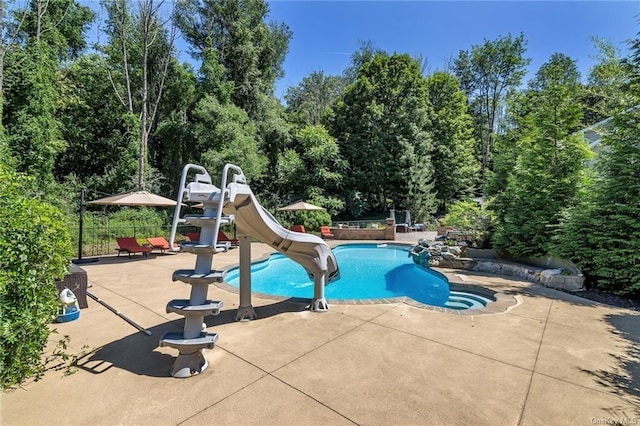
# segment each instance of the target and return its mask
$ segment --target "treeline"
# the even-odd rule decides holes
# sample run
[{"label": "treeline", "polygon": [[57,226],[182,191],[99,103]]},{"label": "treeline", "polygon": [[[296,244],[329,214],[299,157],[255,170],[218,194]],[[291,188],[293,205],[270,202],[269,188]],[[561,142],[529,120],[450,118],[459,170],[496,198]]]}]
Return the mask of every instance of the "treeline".
[{"label": "treeline", "polygon": [[[560,254],[577,262],[594,282],[629,294],[640,290],[640,248],[634,236],[640,229],[640,187],[635,180],[640,175],[638,114],[640,55],[639,40],[631,41],[631,56],[623,57],[610,41],[594,39],[595,66],[583,78],[574,59],[557,52],[525,83],[528,64],[525,35],[508,35],[461,50],[445,71],[425,72],[420,58],[383,51],[365,42],[340,76],[314,72],[286,92],[284,105],[274,95],[275,83],[281,76],[292,33],[285,23],[270,22],[265,0],[102,1],[99,42],[89,47],[86,34],[98,13],[74,0],[33,0],[23,9],[12,9],[2,1],[0,58],[1,124],[0,156],[16,170],[36,177],[42,190],[71,213],[79,187],[86,187],[90,193],[116,193],[140,188],[174,197],[180,170],[185,163],[203,164],[215,175],[227,161],[241,165],[264,206],[273,209],[300,198],[325,207],[335,218],[383,217],[391,207],[412,212],[414,218],[426,222],[435,214],[444,214],[452,204],[483,194],[488,203],[491,239],[495,248],[518,256]],[[579,130],[612,116],[603,151],[595,159]],[[178,34],[187,41],[193,65],[178,61],[175,44]]]}]

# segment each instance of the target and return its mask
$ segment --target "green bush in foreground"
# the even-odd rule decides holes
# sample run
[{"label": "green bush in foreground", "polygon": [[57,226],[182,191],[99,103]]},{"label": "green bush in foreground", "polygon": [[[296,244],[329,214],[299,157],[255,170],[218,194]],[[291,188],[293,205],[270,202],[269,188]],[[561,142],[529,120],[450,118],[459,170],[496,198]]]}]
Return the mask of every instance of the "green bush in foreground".
[{"label": "green bush in foreground", "polygon": [[38,199],[29,187],[34,182],[30,178],[8,170],[5,165],[0,165],[0,388],[6,389],[22,383],[26,379],[32,377],[38,378],[44,370],[42,354],[51,330],[48,326],[57,314],[57,301],[55,279],[65,276],[70,262],[71,254],[70,238],[64,217],[60,211],[49,204]]}]

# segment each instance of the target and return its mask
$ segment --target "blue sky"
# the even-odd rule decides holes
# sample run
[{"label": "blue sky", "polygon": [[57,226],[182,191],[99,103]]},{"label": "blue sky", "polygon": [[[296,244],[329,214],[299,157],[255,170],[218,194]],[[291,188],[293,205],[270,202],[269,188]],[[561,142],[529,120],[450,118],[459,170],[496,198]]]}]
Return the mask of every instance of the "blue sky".
[{"label": "blue sky", "polygon": [[372,40],[376,46],[390,53],[405,53],[426,58],[432,70],[440,69],[461,50],[466,50],[483,43],[484,39],[492,40],[510,33],[515,36],[523,32],[528,43],[526,56],[532,59],[529,69],[530,77],[557,51],[576,59],[584,76],[594,61],[591,57],[596,54],[589,36],[608,38],[626,54],[628,50],[625,41],[636,37],[640,29],[640,1],[569,1],[565,2],[547,1],[366,1],[293,1],[271,0],[269,20],[286,23],[293,33],[284,67],[286,76],[276,83],[276,95],[281,98],[288,87],[296,85],[312,71],[323,71],[327,74],[338,74],[349,65],[351,54],[358,49],[359,41]]}]

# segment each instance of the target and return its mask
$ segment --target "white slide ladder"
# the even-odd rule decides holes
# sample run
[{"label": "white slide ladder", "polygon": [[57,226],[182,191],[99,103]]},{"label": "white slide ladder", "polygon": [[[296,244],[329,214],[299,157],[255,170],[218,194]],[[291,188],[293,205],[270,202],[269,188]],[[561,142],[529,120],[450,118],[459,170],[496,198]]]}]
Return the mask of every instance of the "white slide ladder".
[{"label": "white slide ladder", "polygon": [[[219,335],[215,333],[207,333],[204,321],[205,316],[218,314],[223,305],[221,301],[207,300],[208,285],[223,280],[223,272],[212,269],[213,254],[229,250],[230,243],[221,244],[218,240],[218,233],[222,224],[230,224],[234,217],[224,215],[222,209],[228,192],[212,185],[210,176],[202,166],[187,164],[183,169],[170,236],[171,248],[175,251],[180,250],[196,254],[196,263],[194,269],[175,270],[172,277],[173,281],[180,281],[191,285],[190,299],[178,299],[169,301],[166,307],[167,313],[176,313],[185,317],[184,333],[167,333],[160,338],[160,345],[179,349],[179,354],[171,370],[171,376],[182,378],[189,377],[203,372],[208,365],[203,351],[214,347]],[[178,223],[187,223],[201,228],[199,241],[180,242],[179,248],[174,245]],[[201,214],[191,214],[180,217],[182,202],[202,202],[204,212]],[[197,171],[194,180],[186,185],[187,175],[193,170]],[[227,177],[223,176],[223,189]],[[228,170],[225,166],[225,176]]]},{"label": "white slide ladder", "polygon": [[[324,285],[339,278],[339,270],[335,256],[326,242],[316,235],[294,232],[282,227],[272,215],[259,204],[247,183],[245,175],[239,167],[232,164],[225,165],[221,178],[221,188],[215,187],[205,167],[187,163],[182,172],[170,237],[171,248],[196,254],[195,269],[179,270],[173,272],[173,281],[181,281],[191,285],[190,299],[171,300],[167,305],[167,313],[172,312],[185,316],[185,325],[183,333],[167,333],[160,339],[160,346],[174,347],[180,352],[171,371],[173,377],[190,377],[207,369],[207,362],[203,354],[205,348],[212,349],[218,339],[217,333],[207,333],[203,316],[219,314],[223,302],[207,300],[207,291],[210,284],[223,281],[225,272],[212,269],[214,254],[229,250],[229,243],[222,244],[217,240],[221,225],[237,222],[240,242],[240,301],[236,320],[249,320],[257,317],[251,303],[251,236],[255,237],[303,266],[314,281],[314,294],[310,307],[312,311],[324,312],[329,309],[324,293]],[[174,243],[179,223],[188,223],[201,228],[199,241],[181,242],[177,248]],[[180,217],[181,205],[186,202],[202,203],[204,214],[191,214]],[[193,181],[187,184],[187,175],[195,171]],[[229,173],[233,173],[231,182],[227,183]]]}]

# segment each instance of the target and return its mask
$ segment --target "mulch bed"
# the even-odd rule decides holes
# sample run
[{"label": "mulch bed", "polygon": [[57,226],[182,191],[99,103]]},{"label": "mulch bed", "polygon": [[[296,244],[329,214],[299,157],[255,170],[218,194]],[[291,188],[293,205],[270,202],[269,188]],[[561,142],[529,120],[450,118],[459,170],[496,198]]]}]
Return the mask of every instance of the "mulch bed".
[{"label": "mulch bed", "polygon": [[583,291],[572,293],[571,294],[593,301],[612,306],[640,311],[640,299],[633,299],[620,296],[596,289],[589,289],[589,288]]}]

